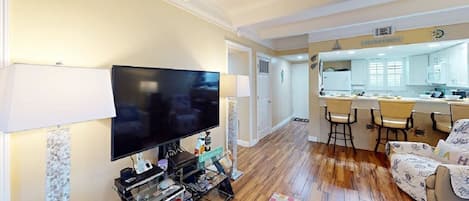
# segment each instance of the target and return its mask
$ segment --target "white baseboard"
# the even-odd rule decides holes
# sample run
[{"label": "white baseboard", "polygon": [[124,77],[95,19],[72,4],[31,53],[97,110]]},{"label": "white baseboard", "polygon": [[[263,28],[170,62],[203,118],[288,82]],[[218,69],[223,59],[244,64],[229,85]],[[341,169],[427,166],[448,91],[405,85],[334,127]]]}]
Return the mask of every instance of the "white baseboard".
[{"label": "white baseboard", "polygon": [[293,115],[292,115],[288,117],[283,120],[276,125],[272,127],[272,132],[274,132],[279,129],[286,125],[290,122],[293,117]]},{"label": "white baseboard", "polygon": [[308,141],[313,142],[318,142],[318,137],[314,136],[308,136]]},{"label": "white baseboard", "polygon": [[243,141],[245,140],[238,139],[237,142],[238,145],[244,147],[250,147],[250,143],[247,141]]},{"label": "white baseboard", "polygon": [[239,146],[246,147],[250,147],[255,146],[258,142],[258,140],[257,139],[252,141],[253,142],[250,142],[243,140],[238,139],[237,142]]}]

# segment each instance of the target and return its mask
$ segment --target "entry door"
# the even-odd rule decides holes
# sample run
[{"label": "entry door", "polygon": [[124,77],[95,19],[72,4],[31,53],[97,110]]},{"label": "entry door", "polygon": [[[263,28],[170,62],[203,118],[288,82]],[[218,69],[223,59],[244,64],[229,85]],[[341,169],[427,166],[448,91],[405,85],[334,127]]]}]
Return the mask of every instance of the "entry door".
[{"label": "entry door", "polygon": [[258,105],[257,118],[259,140],[268,134],[270,134],[272,129],[272,108],[271,99],[270,76],[270,68],[269,63],[271,62],[267,59],[259,57],[258,60],[257,70],[258,74],[257,79],[257,107]]}]

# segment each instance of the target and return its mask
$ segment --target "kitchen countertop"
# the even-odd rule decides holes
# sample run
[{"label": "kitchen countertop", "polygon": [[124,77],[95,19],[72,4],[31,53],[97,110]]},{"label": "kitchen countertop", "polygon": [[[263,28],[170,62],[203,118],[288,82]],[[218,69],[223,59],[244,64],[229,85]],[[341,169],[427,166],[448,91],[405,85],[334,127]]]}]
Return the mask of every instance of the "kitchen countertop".
[{"label": "kitchen countertop", "polygon": [[[455,100],[446,100],[442,98],[426,98],[428,99],[420,98],[407,97],[403,97],[399,100],[411,100],[416,101],[416,106],[415,104],[414,111],[424,113],[439,112],[445,114],[449,114],[449,107],[448,103],[465,103],[469,104],[469,99]],[[330,98],[353,98],[352,106],[353,108],[364,109],[379,108],[377,99],[396,99],[396,97],[388,97],[366,96],[320,96],[320,106],[325,106],[325,99]]]}]

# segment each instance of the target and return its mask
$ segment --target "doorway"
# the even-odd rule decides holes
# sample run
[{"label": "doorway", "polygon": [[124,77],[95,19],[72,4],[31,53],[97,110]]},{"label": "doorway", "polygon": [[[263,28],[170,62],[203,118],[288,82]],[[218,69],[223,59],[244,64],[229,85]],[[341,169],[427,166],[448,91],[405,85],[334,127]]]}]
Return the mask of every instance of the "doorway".
[{"label": "doorway", "polygon": [[257,120],[258,128],[257,126],[258,137],[258,141],[264,137],[272,132],[272,106],[270,72],[270,66],[271,58],[264,56],[257,56],[257,70],[256,68],[257,75]]},{"label": "doorway", "polygon": [[254,138],[255,134],[255,130],[253,124],[253,119],[254,113],[253,111],[255,107],[254,103],[255,99],[254,94],[255,90],[253,86],[253,80],[252,76],[253,72],[252,49],[237,43],[226,40],[227,50],[227,67],[226,72],[229,74],[244,75],[249,76],[250,90],[251,97],[237,98],[238,116],[238,135],[237,144],[243,146],[247,147],[251,146],[255,144]]},{"label": "doorway", "polygon": [[292,97],[293,113],[293,117],[305,120],[309,119],[309,107],[308,102],[309,104],[308,88],[309,82],[308,67],[308,63],[300,63],[296,64],[293,64],[291,70],[292,68]]}]

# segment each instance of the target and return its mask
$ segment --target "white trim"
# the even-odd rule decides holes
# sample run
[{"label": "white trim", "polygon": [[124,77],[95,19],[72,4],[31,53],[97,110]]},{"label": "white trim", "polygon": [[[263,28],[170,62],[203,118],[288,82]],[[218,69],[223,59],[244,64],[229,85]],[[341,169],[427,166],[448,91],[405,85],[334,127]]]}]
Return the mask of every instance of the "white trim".
[{"label": "white trim", "polygon": [[[11,197],[10,192],[11,186],[10,182],[11,178],[10,171],[10,138],[7,134],[0,132],[0,200],[5,201],[10,201]],[[0,0],[0,68],[5,67],[9,64],[8,31],[9,24],[8,23],[8,12],[9,0]]]},{"label": "white trim", "polygon": [[253,138],[254,134],[257,134],[257,128],[256,130],[253,124],[254,118],[253,120],[254,115],[255,103],[256,100],[254,95],[252,94],[255,94],[255,89],[256,88],[252,87],[254,82],[253,73],[253,67],[252,50],[251,48],[231,41],[229,40],[225,40],[226,46],[227,63],[226,72],[228,72],[229,68],[228,70],[229,49],[234,49],[240,51],[247,52],[248,56],[249,68],[249,76],[250,92],[251,96],[249,98],[249,105],[250,109],[249,114],[250,121],[249,122],[249,144],[250,144],[254,141]]},{"label": "white trim", "polygon": [[[259,44],[267,47],[273,49],[272,40],[266,40],[258,37],[256,33],[250,30],[244,29],[239,29],[235,27],[231,24],[230,20],[223,16],[225,14],[219,12],[221,9],[206,7],[205,9],[200,7],[196,3],[178,0],[163,0],[167,3],[187,12],[197,17],[198,17],[207,22],[215,25],[221,28],[236,34],[240,37],[243,37],[253,41]],[[206,10],[211,8],[211,11]]]},{"label": "white trim", "polygon": [[292,120],[293,116],[294,115],[292,115],[288,117],[283,120],[276,125],[272,127],[272,132],[274,132],[285,126]]},{"label": "white trim", "polygon": [[253,140],[253,141],[249,143],[248,141],[238,139],[238,141],[237,142],[239,146],[246,147],[252,147],[256,145],[259,141],[257,140]]},{"label": "white trim", "polygon": [[250,143],[249,142],[244,140],[238,139],[237,142],[238,145],[244,147],[250,147]]},{"label": "white trim", "polygon": [[314,136],[308,136],[308,141],[313,142],[318,142],[318,137]]}]

